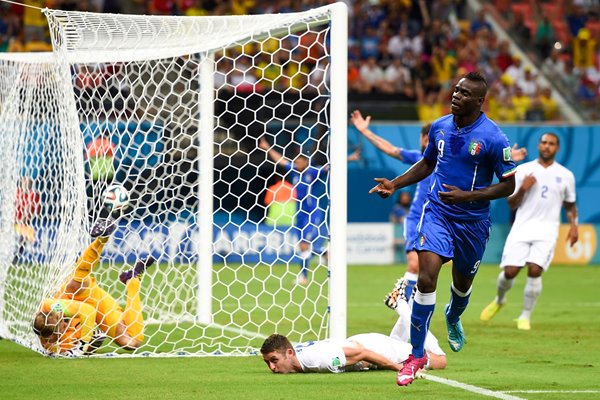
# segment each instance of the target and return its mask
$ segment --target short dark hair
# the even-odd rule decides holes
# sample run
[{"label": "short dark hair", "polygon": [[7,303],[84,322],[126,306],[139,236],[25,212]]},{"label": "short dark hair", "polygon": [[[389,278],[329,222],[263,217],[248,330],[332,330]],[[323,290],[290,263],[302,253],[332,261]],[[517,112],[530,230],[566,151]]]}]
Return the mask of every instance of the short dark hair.
[{"label": "short dark hair", "polygon": [[560,146],[560,139],[558,135],[552,132],[545,132],[540,136],[540,140],[539,141],[541,142],[543,136],[545,135],[549,135],[553,136],[556,140],[557,141],[557,145]]},{"label": "short dark hair", "polygon": [[473,71],[468,73],[463,77],[466,79],[474,82],[478,82],[482,85],[483,89],[482,97],[483,95],[484,97],[487,92],[488,88],[488,84],[486,79],[484,75],[477,71]]},{"label": "short dark hair", "polygon": [[278,334],[272,334],[266,339],[260,349],[261,354],[267,354],[273,352],[284,352],[288,349],[294,349],[291,343],[286,336]]},{"label": "short dark hair", "polygon": [[46,313],[40,310],[35,316],[32,328],[35,334],[43,338],[48,338],[54,333],[55,329],[55,325],[47,325],[47,319],[50,313]]}]

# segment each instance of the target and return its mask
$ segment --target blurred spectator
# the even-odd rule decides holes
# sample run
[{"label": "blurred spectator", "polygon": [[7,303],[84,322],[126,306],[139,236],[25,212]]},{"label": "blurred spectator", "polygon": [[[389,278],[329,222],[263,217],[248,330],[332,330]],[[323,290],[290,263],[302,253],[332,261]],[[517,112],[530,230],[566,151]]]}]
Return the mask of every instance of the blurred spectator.
[{"label": "blurred spectator", "polygon": [[43,0],[22,0],[25,5],[23,13],[24,39],[26,44],[31,41],[46,41],[49,34],[48,25],[45,15],[40,10],[47,6],[47,1]]},{"label": "blurred spectator", "polygon": [[531,99],[531,103],[526,112],[525,117],[526,121],[536,122],[540,122],[545,120],[544,110],[543,105],[541,101],[539,96],[535,96]]},{"label": "blurred spectator", "polygon": [[482,28],[477,31],[475,38],[475,44],[479,55],[478,60],[479,63],[487,64],[494,60],[494,63],[497,64],[496,59],[498,55],[498,47],[496,43],[496,36],[490,31],[486,28]]},{"label": "blurred spectator", "polygon": [[581,29],[585,27],[587,21],[587,17],[583,8],[583,7],[575,2],[572,2],[568,7],[566,18],[567,23],[570,33],[572,37],[576,37]]},{"label": "blurred spectator", "polygon": [[515,89],[514,95],[512,97],[512,104],[515,111],[517,120],[524,120],[527,112],[531,106],[532,101],[530,96],[526,95],[520,85],[516,84]]},{"label": "blurred spectator", "polygon": [[362,93],[369,93],[370,89],[362,80],[360,71],[359,62],[355,60],[348,60],[348,85],[349,91],[353,92]]},{"label": "blurred spectator", "polygon": [[292,226],[297,209],[297,204],[296,200],[297,196],[295,187],[283,178],[279,173],[275,173],[275,182],[267,188],[264,200],[264,203],[267,208],[267,213],[265,223],[267,225],[277,227]]},{"label": "blurred spectator", "polygon": [[384,74],[382,68],[378,64],[376,58],[371,57],[364,61],[361,62],[360,72],[360,76],[363,83],[367,92],[374,92],[379,91],[380,87],[384,84]]},{"label": "blurred spectator", "polygon": [[565,72],[565,62],[563,61],[562,54],[561,50],[553,48],[548,57],[543,60],[542,67],[542,71],[551,77],[558,77],[562,79]]},{"label": "blurred spectator", "polygon": [[516,84],[523,80],[525,68],[520,55],[513,55],[512,60],[512,64],[506,69],[505,73],[513,79]]},{"label": "blurred spectator", "polygon": [[519,41],[521,45],[530,45],[531,41],[532,33],[526,21],[523,13],[514,13],[513,16],[510,27],[511,32],[513,33],[515,38]]},{"label": "blurred spectator", "polygon": [[433,48],[431,60],[430,61],[433,73],[436,75],[438,81],[442,88],[446,90],[449,89],[456,71],[457,63],[456,58],[447,52],[445,48],[438,46]]},{"label": "blurred spectator", "polygon": [[513,59],[509,49],[510,49],[508,41],[504,40],[499,43],[498,48],[498,53],[496,57],[497,64],[504,73],[511,64],[512,66]]},{"label": "blurred spectator", "polygon": [[379,53],[380,37],[375,28],[370,26],[366,28],[365,34],[360,40],[361,58],[366,59],[372,57],[376,59],[379,57]]},{"label": "blurred spectator", "polygon": [[506,97],[500,101],[497,111],[497,120],[503,122],[508,122],[510,123],[519,121],[518,114],[511,97]]},{"label": "blurred spectator", "polygon": [[403,98],[410,99],[414,99],[415,95],[411,79],[411,75],[409,69],[404,66],[400,58],[395,58],[391,64],[384,70],[384,92],[389,93],[401,94]]},{"label": "blurred spectator", "polygon": [[404,27],[395,35],[391,37],[387,45],[389,53],[396,57],[401,58],[404,54],[406,49],[410,49],[414,51],[413,44],[413,40],[409,37],[408,32],[408,28]]},{"label": "blurred spectator", "polygon": [[30,35],[30,40],[26,41],[24,48],[24,52],[45,52],[52,51],[52,45],[41,37],[38,37],[38,31],[33,31]]},{"label": "blurred spectator", "polygon": [[480,71],[483,73],[488,83],[492,84],[498,80],[501,76],[503,72],[498,65],[495,57],[490,58],[488,63],[480,63],[478,69]]},{"label": "blurred spectator", "polygon": [[596,47],[596,40],[592,38],[588,29],[584,28],[579,30],[579,32],[573,40],[573,57],[574,67],[581,70],[584,70],[589,67],[594,66],[594,62]]},{"label": "blurred spectator", "polygon": [[530,96],[534,96],[538,91],[538,85],[536,77],[534,74],[531,66],[526,66],[524,69],[524,75],[522,79],[516,83],[522,90],[525,95]]},{"label": "blurred spectator", "polygon": [[432,90],[431,87],[428,91],[422,83],[421,80],[417,80],[415,89],[417,98],[417,112],[419,119],[422,123],[430,123],[441,117],[445,114],[444,101],[445,92],[442,90]]},{"label": "blurred spectator", "polygon": [[35,228],[32,223],[35,217],[39,214],[41,199],[40,195],[34,188],[34,183],[32,178],[24,175],[21,179],[17,188],[15,202],[15,230],[17,238],[18,249],[16,253],[14,262],[18,262],[24,250],[35,242],[36,238]]},{"label": "blurred spectator", "polygon": [[535,34],[533,42],[534,47],[538,52],[539,55],[542,60],[548,57],[552,49],[555,42],[556,42],[556,38],[552,23],[548,15],[544,13],[541,19],[537,21]]},{"label": "blurred spectator", "polygon": [[204,6],[204,2],[201,0],[193,0],[190,6],[185,11],[185,15],[188,16],[202,16],[209,15],[209,10],[207,10]]},{"label": "blurred spectator", "polygon": [[488,31],[492,31],[493,30],[492,26],[486,19],[486,12],[484,8],[482,6],[478,12],[476,18],[471,21],[470,30],[471,34],[473,34],[477,33],[480,29],[484,28],[488,30]]},{"label": "blurred spectator", "polygon": [[412,199],[410,193],[407,191],[400,191],[397,200],[392,209],[390,216],[390,221],[395,224],[403,224],[406,216],[408,213],[411,205]]},{"label": "blurred spectator", "polygon": [[540,91],[539,99],[542,105],[544,113],[544,120],[548,121],[552,121],[557,120],[559,116],[558,109],[558,105],[555,99],[552,98],[552,90],[548,87],[542,87]]},{"label": "blurred spectator", "polygon": [[585,75],[581,80],[576,93],[577,99],[585,106],[589,108],[596,107],[598,100],[598,89],[596,84],[590,79]]}]

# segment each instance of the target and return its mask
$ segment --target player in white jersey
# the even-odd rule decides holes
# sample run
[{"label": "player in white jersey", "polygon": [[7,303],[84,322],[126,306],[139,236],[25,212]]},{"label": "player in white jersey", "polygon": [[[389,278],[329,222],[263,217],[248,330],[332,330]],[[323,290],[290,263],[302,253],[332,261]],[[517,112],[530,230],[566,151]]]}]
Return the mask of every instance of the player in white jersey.
[{"label": "player in white jersey", "polygon": [[[336,373],[354,371],[363,371],[375,369],[386,369],[398,371],[402,368],[402,363],[409,357],[412,347],[408,341],[409,333],[410,309],[405,300],[399,300],[397,310],[399,317],[389,337],[380,333],[369,333],[359,334],[349,337],[345,340],[335,340],[331,339],[306,342],[294,345],[284,335],[276,334],[271,335],[266,339],[261,348],[263,359],[271,371],[275,373],[310,372],[331,372]],[[428,332],[425,347],[429,357],[428,369],[443,369],[446,365],[446,356],[434,335]]]},{"label": "player in white jersey", "polygon": [[559,137],[553,133],[546,133],[541,136],[538,146],[539,159],[517,166],[515,193],[508,198],[509,207],[516,210],[516,217],[506,241],[500,266],[503,270],[498,277],[496,298],[483,310],[480,316],[481,320],[488,321],[498,312],[505,302],[505,296],[514,283],[514,279],[523,267],[527,266],[528,276],[524,292],[524,307],[517,321],[518,330],[531,330],[530,320],[533,307],[542,290],[542,273],[548,269],[552,258],[557,239],[561,216],[561,207],[565,207],[570,229],[566,239],[571,247],[578,241],[578,236],[575,179],[572,172],[554,160],[559,148]]}]

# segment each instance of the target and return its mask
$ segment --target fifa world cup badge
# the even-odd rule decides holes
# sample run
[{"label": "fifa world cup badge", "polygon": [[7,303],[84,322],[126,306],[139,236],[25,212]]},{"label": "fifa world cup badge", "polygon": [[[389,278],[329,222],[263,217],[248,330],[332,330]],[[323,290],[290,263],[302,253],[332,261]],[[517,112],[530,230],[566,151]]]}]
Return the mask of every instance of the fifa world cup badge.
[{"label": "fifa world cup badge", "polygon": [[507,162],[511,160],[511,151],[510,147],[507,147],[503,149],[503,160]]}]

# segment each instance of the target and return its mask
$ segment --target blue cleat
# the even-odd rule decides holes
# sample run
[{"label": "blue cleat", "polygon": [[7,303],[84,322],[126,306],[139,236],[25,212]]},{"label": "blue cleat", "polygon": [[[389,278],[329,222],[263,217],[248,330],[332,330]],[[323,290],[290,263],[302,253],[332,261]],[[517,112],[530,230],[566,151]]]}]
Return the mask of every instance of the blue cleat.
[{"label": "blue cleat", "polygon": [[447,304],[444,310],[446,318],[446,322],[448,333],[448,337],[447,337],[449,345],[452,351],[457,352],[461,350],[466,342],[467,342],[462,325],[459,319],[458,323],[453,324],[448,321],[447,316],[450,304]]}]

